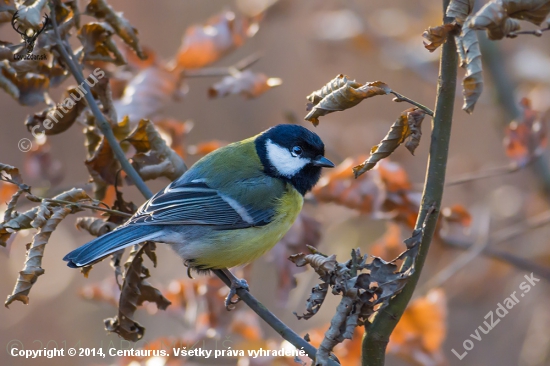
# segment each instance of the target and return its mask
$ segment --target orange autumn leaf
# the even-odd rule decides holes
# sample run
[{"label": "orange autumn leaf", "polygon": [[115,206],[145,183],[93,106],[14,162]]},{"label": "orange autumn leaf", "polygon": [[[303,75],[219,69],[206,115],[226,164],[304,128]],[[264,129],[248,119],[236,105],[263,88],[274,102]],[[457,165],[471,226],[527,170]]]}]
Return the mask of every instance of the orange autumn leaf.
[{"label": "orange autumn leaf", "polygon": [[543,114],[532,109],[530,100],[524,97],[520,103],[523,108],[523,115],[520,121],[512,121],[506,129],[504,143],[506,154],[514,163],[521,167],[526,165],[543,152],[547,145],[547,132],[546,125],[550,116],[550,113]]},{"label": "orange autumn leaf", "polygon": [[407,174],[403,167],[400,164],[386,160],[384,160],[377,165],[380,176],[386,187],[389,192],[394,192],[410,190],[411,188],[411,184]]},{"label": "orange autumn leaf", "polygon": [[218,140],[209,140],[211,141],[202,142],[195,145],[189,146],[188,151],[189,155],[194,155],[203,156],[208,154],[216,150],[221,147],[226,146],[229,142]]},{"label": "orange autumn leaf", "polygon": [[363,155],[356,158],[348,158],[324,176],[314,188],[312,192],[316,199],[322,202],[333,202],[349,208],[358,210],[362,213],[372,213],[381,203],[377,200],[383,196],[383,187],[375,178],[375,174],[364,174],[355,180],[352,169],[359,162],[363,161]]},{"label": "orange autumn leaf", "polygon": [[399,322],[390,337],[390,341],[386,352],[395,354],[410,361],[414,364],[425,365],[426,363],[419,362],[422,359],[428,359],[433,361],[432,365],[444,365],[445,363],[441,348],[446,336],[447,328],[447,307],[445,293],[440,289],[433,289],[425,296],[417,299],[411,302],[403,314]]},{"label": "orange autumn leaf", "polygon": [[380,257],[386,260],[391,260],[399,256],[406,248],[402,240],[401,235],[401,230],[400,225],[392,222],[388,222],[387,226],[387,230],[382,237],[377,240],[370,249],[369,252],[370,255]]},{"label": "orange autumn leaf", "polygon": [[258,24],[253,20],[243,17],[237,17],[232,11],[226,11],[222,13],[212,17],[203,25],[196,25],[192,26],[187,29],[183,38],[182,44],[176,56],[176,64],[181,68],[200,68],[216,61],[228,53],[242,45],[246,39],[253,36],[258,31]]},{"label": "orange autumn leaf", "polygon": [[4,204],[10,201],[12,197],[13,194],[17,192],[18,188],[17,185],[16,185],[9,183],[4,182],[0,182],[0,205]]},{"label": "orange autumn leaf", "polygon": [[464,206],[459,204],[452,205],[454,206],[444,208],[441,213],[443,218],[449,222],[458,223],[463,226],[470,226],[472,222],[472,218],[470,214]]}]

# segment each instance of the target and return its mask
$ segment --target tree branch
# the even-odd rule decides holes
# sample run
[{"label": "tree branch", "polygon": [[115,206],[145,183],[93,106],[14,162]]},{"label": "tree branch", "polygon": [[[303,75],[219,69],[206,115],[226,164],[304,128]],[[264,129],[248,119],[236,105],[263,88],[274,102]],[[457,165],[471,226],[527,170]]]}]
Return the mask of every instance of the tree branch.
[{"label": "tree branch", "polygon": [[434,113],[432,110],[425,106],[403,95],[392,90],[390,93],[395,95],[397,97],[392,100],[395,102],[407,102],[413,105],[414,105],[422,110],[427,114],[433,117]]},{"label": "tree branch", "polygon": [[[416,270],[401,293],[394,298],[386,309],[375,316],[372,324],[366,326],[366,332],[362,346],[362,366],[384,366],[386,348],[389,341],[389,337],[402,315],[411,298],[421,273],[435,229],[442,198],[444,187],[455,95],[458,63],[454,35],[447,36],[447,42],[442,46],[438,86],[435,112],[432,124],[432,133],[426,181],[416,225],[417,230],[422,225],[430,207],[435,206],[436,213],[427,219],[423,237],[415,265]],[[443,12],[447,7],[450,0],[443,0]],[[445,23],[449,23],[453,19],[445,18]]]},{"label": "tree branch", "polygon": [[[293,345],[298,349],[303,349],[307,354],[310,359],[315,360],[317,349],[287,326],[254,297],[249,291],[239,288],[237,290],[237,294],[241,299],[244,302],[273,329],[283,338]],[[230,286],[230,280],[222,270],[212,270],[227,286]],[[335,362],[329,359],[329,364],[333,366],[339,365]]]},{"label": "tree branch", "polygon": [[[117,159],[121,164],[122,169],[129,175],[144,197],[148,199],[153,195],[132,165],[127,161],[126,157],[114,135],[110,125],[101,112],[91,93],[89,86],[85,82],[80,70],[75,64],[70,47],[65,48],[64,43],[60,36],[56,20],[55,9],[55,4],[51,8],[51,14],[55,34],[59,42],[56,47],[75,78],[86,90],[86,99],[101,131],[109,143]],[[262,304],[257,300],[248,291],[238,288],[237,293],[241,299],[271,327],[281,335],[286,340],[292,344],[298,349],[303,349],[313,361],[314,361],[317,350],[281,321]],[[230,286],[229,278],[222,271],[213,271],[226,285]],[[246,64],[251,65],[250,59]],[[335,361],[330,364],[336,366]],[[54,2],[59,2],[59,0],[54,0]]]},{"label": "tree branch", "polygon": [[93,97],[89,85],[86,83],[80,68],[77,66],[72,49],[68,46],[66,46],[64,41],[61,37],[58,28],[55,11],[55,4],[59,4],[59,0],[55,0],[51,7],[52,21],[53,29],[58,43],[54,46],[59,52],[62,58],[79,85],[84,88],[85,94],[85,98],[96,120],[96,124],[108,142],[115,156],[120,163],[122,168],[131,179],[139,190],[146,198],[150,198],[153,194],[127,159],[114,134],[109,123],[100,110],[98,105]]}]

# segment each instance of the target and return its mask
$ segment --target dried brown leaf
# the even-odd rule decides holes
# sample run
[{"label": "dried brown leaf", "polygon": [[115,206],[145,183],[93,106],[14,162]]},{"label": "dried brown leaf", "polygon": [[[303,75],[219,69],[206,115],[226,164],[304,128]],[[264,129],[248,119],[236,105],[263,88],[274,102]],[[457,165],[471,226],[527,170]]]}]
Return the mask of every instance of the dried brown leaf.
[{"label": "dried brown leaf", "polygon": [[99,20],[105,20],[114,30],[119,37],[135,51],[139,58],[144,59],[147,57],[143,52],[139,44],[139,40],[137,36],[137,29],[132,26],[127,19],[124,18],[122,12],[115,12],[113,8],[104,0],[91,0],[86,7],[86,14],[94,17]]},{"label": "dried brown leaf", "polygon": [[336,111],[340,111],[354,107],[363,100],[378,95],[386,95],[392,91],[385,83],[379,81],[371,82],[362,85],[353,80],[349,80],[346,75],[340,74],[321,89],[314,92],[307,97],[310,102],[307,106],[307,110],[311,110],[304,119],[309,121],[316,125],[319,123],[319,117]]},{"label": "dried brown leaf", "polygon": [[28,130],[35,135],[44,133],[49,136],[61,133],[65,131],[72,126],[80,113],[86,105],[83,98],[76,99],[82,91],[76,89],[78,87],[69,87],[65,92],[61,99],[62,101],[56,105],[47,108],[41,111],[27,117],[25,124]]},{"label": "dried brown leaf", "polygon": [[29,301],[29,292],[39,276],[43,274],[44,270],[41,266],[45,247],[49,240],[52,233],[57,227],[57,226],[66,216],[72,212],[71,208],[63,207],[55,207],[52,214],[34,236],[27,253],[24,268],[20,272],[12,294],[8,296],[5,302],[7,308],[13,301],[20,301],[27,305]]},{"label": "dried brown leaf", "polygon": [[547,17],[550,12],[550,0],[500,0],[504,3],[504,8],[509,17],[522,20],[528,21],[536,25],[540,26]]},{"label": "dried brown leaf", "polygon": [[455,24],[446,24],[434,27],[430,27],[422,33],[422,37],[426,39],[429,42],[423,42],[425,48],[431,52],[433,52],[443,44],[446,42],[448,34],[455,29]]},{"label": "dried brown leaf", "polygon": [[13,53],[11,49],[3,45],[0,45],[0,61],[5,60],[13,60]]},{"label": "dried brown leaf", "polygon": [[187,168],[182,158],[178,155],[170,148],[157,130],[152,121],[143,119],[125,141],[127,141],[135,148],[137,152],[132,159],[132,164],[144,180],[154,179],[163,176],[171,180],[175,180],[185,172]]},{"label": "dried brown leaf", "polygon": [[343,162],[323,176],[317,185],[313,188],[312,192],[316,199],[322,202],[332,202],[353,209],[357,210],[362,213],[377,213],[381,207],[386,195],[384,186],[378,175],[374,174],[363,174],[355,180],[352,168],[365,160],[366,156],[360,156],[356,158],[347,158]]},{"label": "dried brown leaf", "polygon": [[210,98],[219,98],[234,94],[240,94],[250,99],[257,97],[272,88],[282,84],[282,80],[279,78],[268,78],[264,73],[255,73],[249,70],[244,70],[246,71],[236,73],[236,74],[225,77],[219,82],[208,89],[208,94]]},{"label": "dried brown leaf", "polygon": [[85,161],[85,164],[94,182],[100,186],[107,185],[114,185],[116,180],[117,173],[120,168],[120,165],[117,159],[115,159],[114,154],[107,140],[103,136],[99,145],[90,158]]},{"label": "dried brown leaf", "polygon": [[466,74],[463,80],[463,91],[464,103],[462,109],[470,114],[473,113],[474,107],[482,92],[483,88],[482,63],[481,53],[477,34],[474,29],[470,28],[469,24],[472,18],[468,18],[464,26],[460,35],[455,37],[457,44],[457,48],[460,59],[460,65],[466,70]]},{"label": "dried brown leaf", "polygon": [[48,2],[45,0],[37,0],[30,2],[25,2],[22,4],[17,4],[18,16],[18,22],[19,22],[26,27],[33,28],[33,29],[38,28],[42,24],[44,19],[41,13]]},{"label": "dried brown leaf", "polygon": [[149,271],[143,264],[143,254],[151,253],[154,249],[154,244],[149,242],[135,250],[133,250],[125,265],[124,281],[121,290],[118,315],[112,318],[105,319],[105,326],[107,331],[116,333],[123,338],[130,341],[136,342],[142,338],[146,329],[133,319],[137,307],[142,305],[146,301],[155,303],[158,309],[165,310],[171,303],[162,295],[160,291],[152,286],[146,279],[150,277]]},{"label": "dried brown leaf", "polygon": [[519,21],[509,18],[501,1],[491,1],[479,10],[469,21],[467,25],[469,27],[476,30],[486,30],[489,39],[494,40],[498,40],[503,38],[510,33],[520,29]]},{"label": "dried brown leaf", "polygon": [[258,31],[258,24],[253,20],[242,17],[237,17],[232,11],[224,11],[224,12],[211,18],[203,25],[196,25],[192,26],[187,29],[183,38],[182,44],[176,56],[177,67],[190,69],[203,67],[216,61],[230,52],[242,45],[246,39],[253,36]]},{"label": "dried brown leaf", "polygon": [[419,109],[407,112],[407,120],[409,132],[408,139],[405,143],[405,146],[411,153],[413,156],[416,149],[419,145],[422,134],[421,128],[423,120],[426,114],[425,112]]},{"label": "dried brown leaf", "polygon": [[115,31],[108,23],[102,22],[91,22],[84,25],[78,32],[78,37],[83,45],[84,61],[98,61],[111,62],[117,65],[124,65],[126,61],[113,40],[111,38]]},{"label": "dried brown leaf", "polygon": [[457,22],[462,25],[466,19],[472,12],[475,4],[475,0],[451,0],[447,8],[446,13],[446,17],[454,17]]},{"label": "dried brown leaf", "polygon": [[[353,168],[356,177],[371,169],[382,159],[387,157],[392,154],[399,145],[404,142],[406,138],[410,136],[412,132],[409,126],[414,126],[415,130],[415,135],[411,141],[409,151],[414,152],[416,141],[420,139],[419,130],[417,127],[422,121],[425,113],[417,108],[411,108],[402,112],[399,117],[390,128],[388,133],[380,143],[372,148],[369,158],[359,165]],[[410,123],[409,118],[413,119]]]},{"label": "dried brown leaf", "polygon": [[5,60],[0,63],[0,85],[13,97],[22,105],[32,106],[45,101],[44,93],[49,89],[50,84],[49,80],[46,76],[30,72],[20,76],[12,66]]},{"label": "dried brown leaf", "polygon": [[119,225],[112,222],[106,221],[103,219],[95,217],[79,217],[76,221],[76,228],[85,230],[91,234],[89,235],[97,236],[101,236],[113,230]]}]

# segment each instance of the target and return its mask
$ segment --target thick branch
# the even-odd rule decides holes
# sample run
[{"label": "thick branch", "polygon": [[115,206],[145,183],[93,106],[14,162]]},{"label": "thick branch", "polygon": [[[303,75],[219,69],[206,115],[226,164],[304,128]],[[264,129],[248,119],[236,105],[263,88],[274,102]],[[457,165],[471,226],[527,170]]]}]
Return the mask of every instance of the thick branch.
[{"label": "thick branch", "polygon": [[[455,95],[458,62],[454,36],[450,35],[442,48],[436,106],[432,126],[432,132],[427,174],[421,205],[417,221],[416,228],[421,226],[431,206],[435,206],[436,214],[426,220],[423,238],[415,265],[415,272],[410,278],[403,291],[392,300],[387,308],[377,314],[372,324],[366,327],[366,333],[363,341],[362,366],[379,366],[384,365],[386,347],[389,341],[389,337],[398,322],[411,298],[421,273],[435,229],[442,198],[444,187]],[[443,0],[443,10],[447,8],[449,0]],[[445,19],[446,24],[452,19]]]}]

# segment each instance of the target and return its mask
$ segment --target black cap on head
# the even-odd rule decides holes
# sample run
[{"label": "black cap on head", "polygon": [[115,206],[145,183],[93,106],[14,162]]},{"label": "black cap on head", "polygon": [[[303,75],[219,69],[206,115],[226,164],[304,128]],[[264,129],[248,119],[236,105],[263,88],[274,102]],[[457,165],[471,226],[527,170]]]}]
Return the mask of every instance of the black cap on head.
[{"label": "black cap on head", "polygon": [[266,174],[278,178],[288,181],[303,195],[308,191],[316,184],[320,177],[322,167],[333,167],[334,165],[329,160],[324,157],[324,144],[318,135],[301,126],[288,124],[286,125],[278,125],[265,131],[256,140],[256,149],[264,167]]}]

